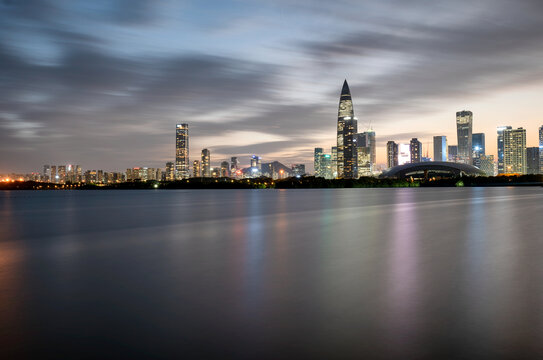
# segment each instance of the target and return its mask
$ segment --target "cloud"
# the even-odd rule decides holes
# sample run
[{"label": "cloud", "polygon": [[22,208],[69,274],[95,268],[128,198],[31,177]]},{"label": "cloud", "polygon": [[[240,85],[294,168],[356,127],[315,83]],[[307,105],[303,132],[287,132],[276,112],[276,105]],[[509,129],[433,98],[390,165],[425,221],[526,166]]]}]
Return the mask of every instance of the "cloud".
[{"label": "cloud", "polygon": [[[236,2],[238,14],[226,13],[229,3],[211,14],[202,5],[184,8],[182,15],[164,12],[164,8],[151,1],[97,1],[85,5],[45,1],[5,1],[0,3],[0,85],[3,95],[0,99],[0,151],[5,155],[0,160],[0,171],[15,169],[35,170],[43,163],[77,162],[88,168],[122,169],[133,165],[160,166],[173,157],[175,123],[190,123],[191,143],[211,148],[216,155],[224,157],[256,153],[271,160],[310,161],[312,147],[329,147],[334,143],[338,95],[344,76],[349,79],[361,131],[370,120],[375,127],[388,125],[385,138],[377,128],[380,146],[390,139],[432,136],[416,118],[471,100],[543,80],[543,3],[533,0],[429,1],[321,1],[301,2],[279,1],[268,7]],[[253,133],[250,143],[236,143],[234,133]],[[225,31],[225,23],[233,26],[241,20],[246,31]],[[138,35],[146,39],[146,46],[130,48],[121,44],[138,44]],[[150,38],[157,39],[156,48],[148,44]],[[191,153],[198,154],[200,149],[191,149]]]}]

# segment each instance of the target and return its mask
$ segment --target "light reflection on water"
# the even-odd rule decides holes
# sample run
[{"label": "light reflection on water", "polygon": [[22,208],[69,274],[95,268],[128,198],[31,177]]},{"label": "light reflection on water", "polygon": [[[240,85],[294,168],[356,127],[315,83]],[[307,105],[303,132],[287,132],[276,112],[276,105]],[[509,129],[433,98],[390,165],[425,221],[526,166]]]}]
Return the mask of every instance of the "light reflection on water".
[{"label": "light reflection on water", "polygon": [[138,355],[203,357],[278,358],[293,355],[300,357],[341,357],[420,358],[543,356],[543,270],[540,264],[543,253],[543,191],[539,188],[479,188],[471,189],[365,189],[253,191],[184,191],[14,192],[0,194],[0,352],[13,356],[55,353],[57,357],[72,357],[91,347],[93,357]]}]

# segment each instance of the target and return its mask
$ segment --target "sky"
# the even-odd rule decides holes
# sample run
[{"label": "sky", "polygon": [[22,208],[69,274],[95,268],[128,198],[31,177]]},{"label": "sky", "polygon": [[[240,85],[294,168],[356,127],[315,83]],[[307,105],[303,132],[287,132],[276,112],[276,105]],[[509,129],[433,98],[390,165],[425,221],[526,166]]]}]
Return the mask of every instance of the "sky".
[{"label": "sky", "polygon": [[455,111],[470,110],[474,113],[473,131],[486,133],[487,154],[496,154],[496,127],[502,125],[527,128],[528,146],[537,146],[538,129],[543,123],[543,2],[539,0],[382,0],[378,1],[344,0],[205,1],[141,0],[78,1],[74,0],[0,0],[0,173],[40,171],[44,164],[80,164],[82,168],[121,171],[134,166],[162,167],[175,156],[175,123],[189,123],[191,161],[199,158],[201,149],[210,148],[213,166],[236,155],[248,167],[250,154],[262,155],[263,162],[304,163],[311,169],[313,149],[322,146],[327,152],[336,140],[337,105],[344,78],[349,82],[360,132],[371,127],[376,132],[378,162],[385,163],[385,143],[390,140],[406,143],[414,136],[423,142],[423,155],[432,155],[432,136],[447,135],[450,146],[456,144]]}]

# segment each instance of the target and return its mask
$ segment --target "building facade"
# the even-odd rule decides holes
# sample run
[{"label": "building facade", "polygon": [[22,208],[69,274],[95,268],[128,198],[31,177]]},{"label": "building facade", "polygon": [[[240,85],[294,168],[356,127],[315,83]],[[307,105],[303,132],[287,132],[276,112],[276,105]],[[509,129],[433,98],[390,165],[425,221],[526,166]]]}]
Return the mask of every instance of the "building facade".
[{"label": "building facade", "polygon": [[412,138],[410,142],[410,162],[413,163],[418,163],[422,161],[422,143],[416,138]]},{"label": "building facade", "polygon": [[539,142],[540,168],[540,173],[542,173],[543,175],[543,127],[542,125],[539,129]]},{"label": "building facade", "polygon": [[167,162],[165,168],[165,180],[167,181],[171,181],[175,180],[175,167],[173,162]]},{"label": "building facade", "polygon": [[370,147],[364,147],[360,146],[360,147],[356,146],[357,154],[357,163],[358,177],[368,177],[373,175],[373,169],[371,161],[371,152]]},{"label": "building facade", "polygon": [[458,149],[457,145],[449,145],[448,148],[448,161],[453,162],[458,162]]},{"label": "building facade", "polygon": [[357,120],[354,116],[354,112],[351,94],[347,81],[345,80],[342,88],[338,110],[337,133],[337,177],[351,179],[357,177],[357,161],[356,157],[357,155],[354,137],[357,132]]},{"label": "building facade", "polygon": [[175,169],[175,179],[182,179],[189,178],[189,139],[188,124],[176,124],[176,146]]},{"label": "building facade", "polygon": [[192,177],[198,178],[196,177],[201,177],[201,171],[200,160],[194,160],[193,163],[192,172],[193,170]]},{"label": "building facade", "polygon": [[497,128],[497,152],[498,160],[497,158],[498,164],[498,174],[502,174],[505,173],[504,162],[504,131],[512,129],[512,127],[510,126],[502,126]]},{"label": "building facade", "polygon": [[504,172],[508,174],[526,174],[526,130],[522,128],[516,129],[506,129],[503,131],[504,149]]},{"label": "building facade", "polygon": [[332,148],[331,146],[331,160],[332,174],[333,178],[338,178],[338,170],[337,151],[337,146],[333,146]]},{"label": "building facade", "polygon": [[292,164],[291,168],[294,176],[303,176],[305,173],[305,164]]},{"label": "building facade", "polygon": [[222,163],[221,161],[220,172],[220,177],[226,178],[231,176],[230,175],[229,165],[228,161],[223,161]]},{"label": "building facade", "polygon": [[448,161],[448,154],[447,141],[446,136],[434,136],[433,140],[434,152],[434,161]]},{"label": "building facade", "polygon": [[495,176],[495,168],[494,155],[481,155],[479,158],[479,169],[483,171],[487,176]]},{"label": "building facade", "polygon": [[457,147],[458,145],[458,161],[468,164],[472,164],[472,135],[473,115],[471,111],[464,110],[456,113],[457,136],[458,140]]},{"label": "building facade", "polygon": [[204,177],[211,177],[210,156],[210,150],[206,149],[203,149],[201,153],[200,172],[201,176]]},{"label": "building facade", "polygon": [[388,141],[386,146],[387,154],[387,168],[391,168],[399,165],[399,161],[398,157],[399,153],[399,149],[398,144],[393,141]]},{"label": "building facade", "polygon": [[541,172],[540,165],[540,151],[539,146],[537,147],[530,147],[526,148],[526,160],[527,164],[526,171],[527,174],[538,174]]},{"label": "building facade", "polygon": [[314,173],[316,177],[323,177],[322,172],[321,164],[321,160],[323,152],[323,148],[314,148]]},{"label": "building facade", "polygon": [[473,165],[479,168],[480,168],[480,160],[481,156],[486,155],[485,134],[483,133],[475,133],[473,134],[472,135],[472,157]]}]

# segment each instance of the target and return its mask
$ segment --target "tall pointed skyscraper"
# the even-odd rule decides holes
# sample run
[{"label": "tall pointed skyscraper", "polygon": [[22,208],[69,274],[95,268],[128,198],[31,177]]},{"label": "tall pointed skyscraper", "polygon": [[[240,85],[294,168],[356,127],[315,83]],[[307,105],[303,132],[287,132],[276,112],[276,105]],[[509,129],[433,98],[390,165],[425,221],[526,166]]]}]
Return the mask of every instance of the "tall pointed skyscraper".
[{"label": "tall pointed skyscraper", "polygon": [[341,93],[338,112],[337,133],[337,173],[338,178],[344,178],[348,179],[357,178],[357,155],[355,138],[357,131],[357,120],[354,115],[353,105],[349,87],[347,82],[345,79]]}]

